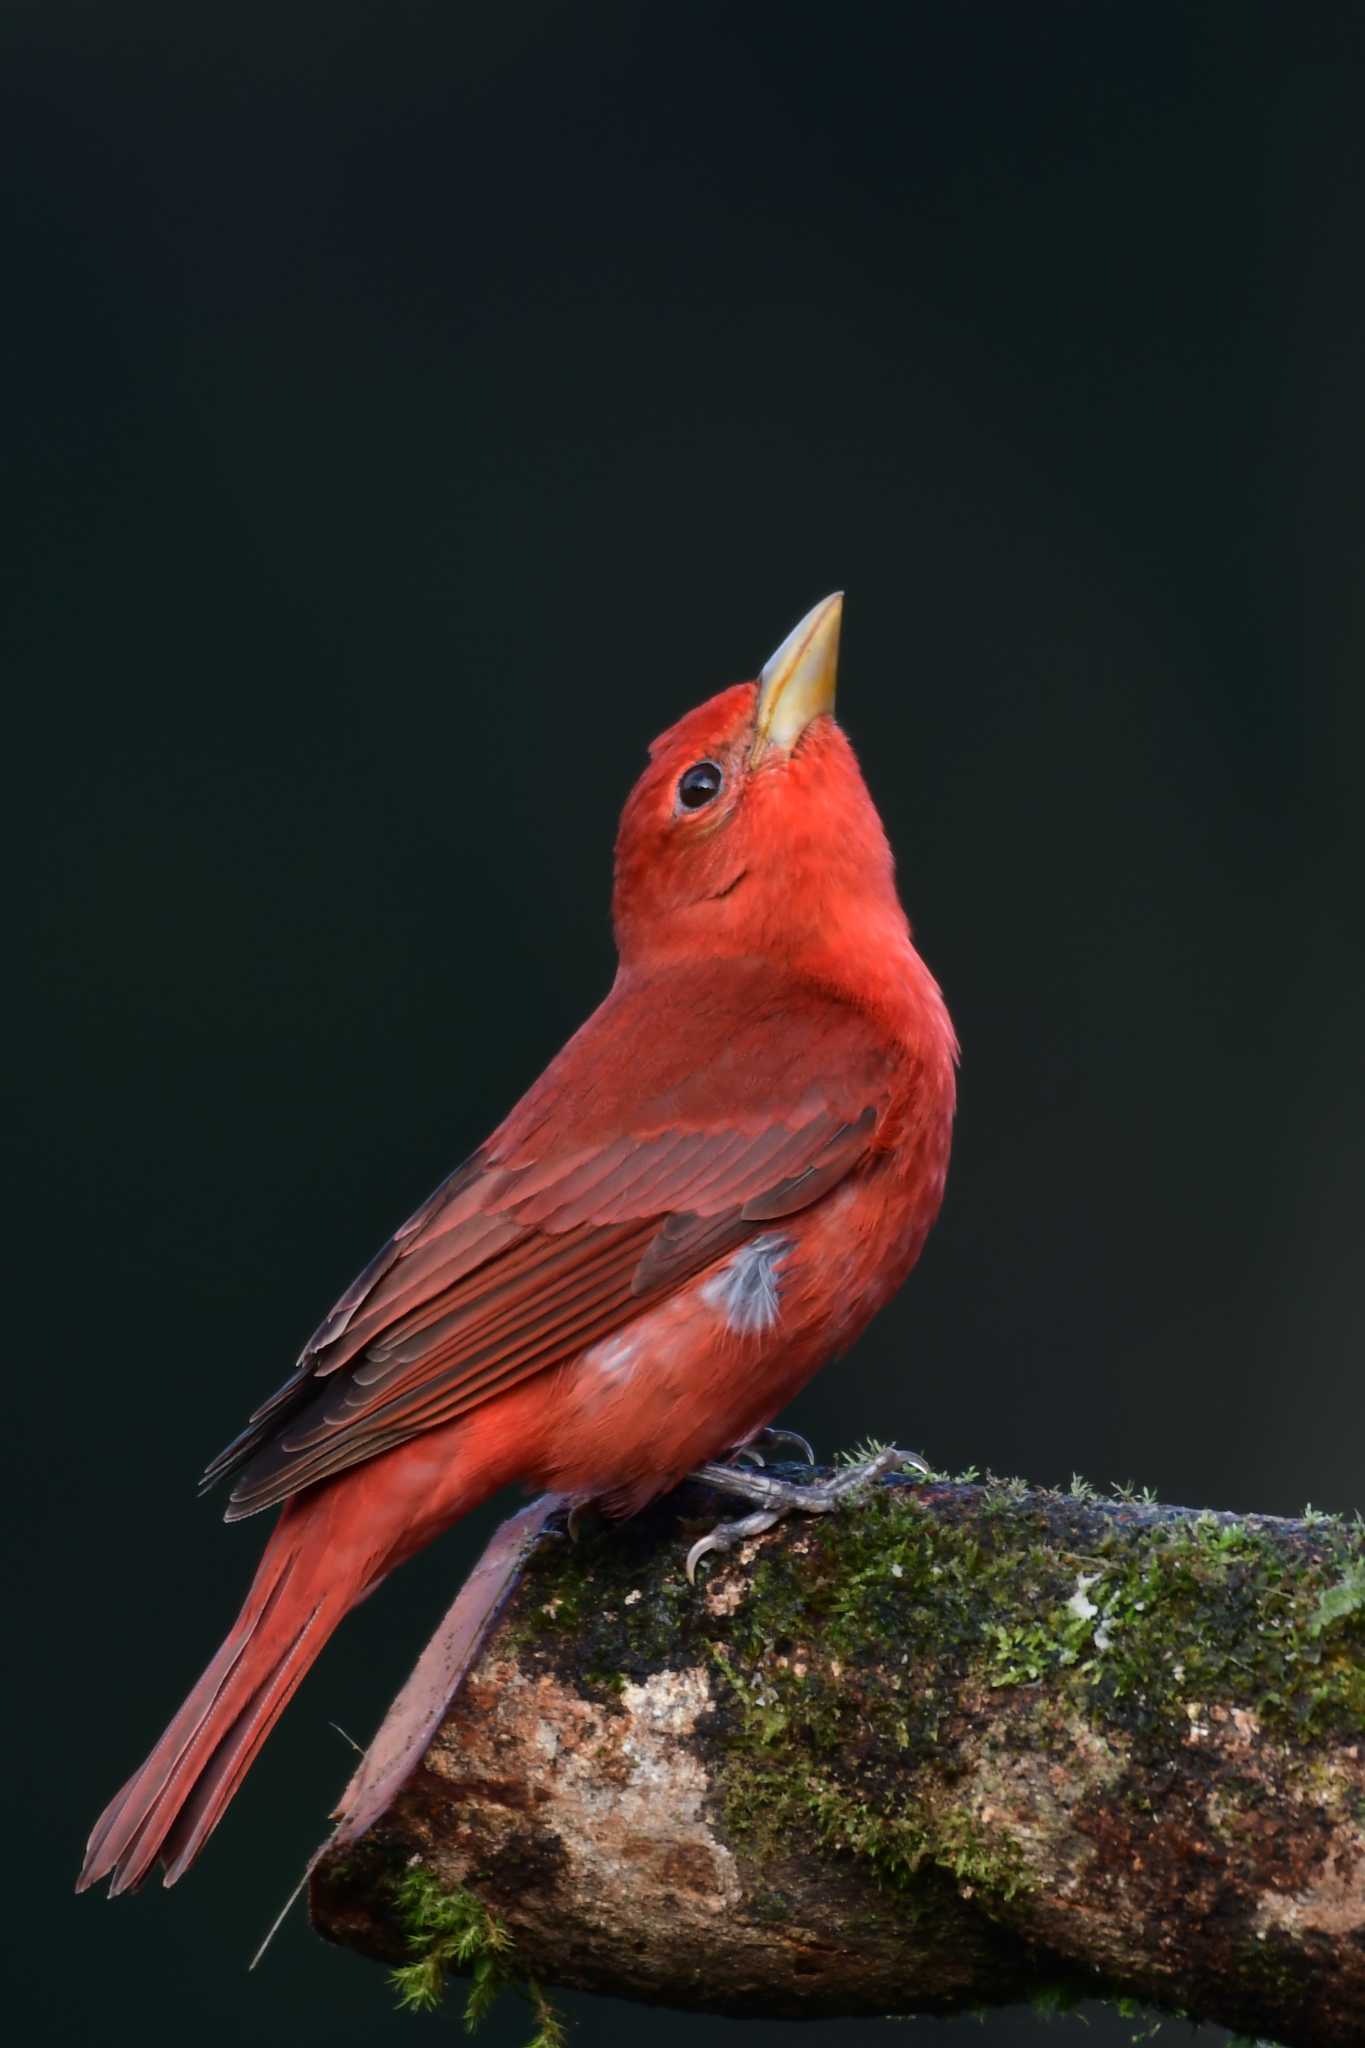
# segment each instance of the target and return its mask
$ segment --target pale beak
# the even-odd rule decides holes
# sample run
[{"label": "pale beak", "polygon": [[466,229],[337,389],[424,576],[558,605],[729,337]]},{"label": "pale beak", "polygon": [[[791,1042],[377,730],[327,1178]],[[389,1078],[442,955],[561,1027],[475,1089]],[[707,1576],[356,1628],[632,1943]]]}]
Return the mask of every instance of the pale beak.
[{"label": "pale beak", "polygon": [[753,753],[755,761],[772,746],[789,752],[814,718],[834,710],[843,594],[837,591],[820,602],[801,620],[766,663],[761,673]]}]

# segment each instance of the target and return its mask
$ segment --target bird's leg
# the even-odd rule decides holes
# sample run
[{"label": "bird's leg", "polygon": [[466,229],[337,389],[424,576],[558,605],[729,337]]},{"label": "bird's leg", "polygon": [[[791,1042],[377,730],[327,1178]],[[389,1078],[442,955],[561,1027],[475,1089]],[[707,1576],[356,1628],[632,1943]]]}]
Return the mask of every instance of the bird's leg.
[{"label": "bird's leg", "polygon": [[891,1472],[910,1469],[926,1475],[931,1469],[919,1455],[890,1447],[835,1473],[830,1479],[805,1485],[791,1483],[767,1474],[730,1464],[708,1463],[692,1473],[689,1477],[752,1504],[755,1511],[735,1521],[723,1522],[693,1545],[686,1560],[687,1577],[692,1581],[701,1558],[714,1551],[726,1552],[750,1537],[765,1533],[791,1512],[828,1513],[844,1500]]},{"label": "bird's leg", "polygon": [[813,1448],[805,1437],[794,1431],[780,1428],[763,1427],[731,1451],[728,1462],[734,1463],[747,1458],[761,1468],[767,1463],[765,1455],[785,1445],[792,1446],[807,1464],[815,1465]]}]

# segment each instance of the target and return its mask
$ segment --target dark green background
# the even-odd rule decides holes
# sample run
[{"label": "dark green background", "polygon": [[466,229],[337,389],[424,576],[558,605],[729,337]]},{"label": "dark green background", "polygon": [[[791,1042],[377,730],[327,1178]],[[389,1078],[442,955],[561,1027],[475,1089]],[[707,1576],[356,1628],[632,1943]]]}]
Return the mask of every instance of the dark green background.
[{"label": "dark green background", "polygon": [[[647,740],[697,698],[753,669],[814,598],[847,588],[844,712],[898,850],[906,900],[964,1039],[961,1124],[946,1215],[907,1294],[791,1416],[826,1448],[868,1431],[1041,1481],[1138,1479],[1181,1501],[1284,1511],[1361,1503],[1361,780],[1365,538],[1365,33],[1359,8],[1121,4],[798,6],[108,5],[10,0],[2,14],[8,818],[20,828],[11,916],[18,1172],[6,1351],[7,1663],[20,1715],[7,1744],[6,1854],[30,1917],[6,1922],[16,2040],[291,2044],[416,2038],[378,1971],[291,1928],[254,1979],[241,1966],[314,1842],[350,1759],[331,1722],[367,1736],[471,1557],[472,1529],[441,1544],[347,1623],[188,1884],[113,1907],[66,1892],[91,1818],[159,1729],[235,1610],[259,1541],[194,1502],[192,1481],[384,1232],[490,1127],[607,985],[610,836]],[[580,2042],[808,2042],[818,2035],[572,2001]],[[1054,2038],[1025,2013],[924,2037],[1002,2047]],[[817,2031],[843,2048],[889,2037],[852,2024]],[[1099,2013],[1085,2041],[1106,2048],[1131,2029]]]}]

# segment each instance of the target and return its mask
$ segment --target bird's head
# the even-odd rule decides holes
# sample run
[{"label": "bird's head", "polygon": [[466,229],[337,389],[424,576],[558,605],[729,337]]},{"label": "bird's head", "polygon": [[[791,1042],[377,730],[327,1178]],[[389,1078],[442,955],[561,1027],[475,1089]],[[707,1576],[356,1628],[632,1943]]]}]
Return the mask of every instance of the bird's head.
[{"label": "bird's head", "polygon": [[850,745],[834,718],[842,597],[838,592],[815,606],[783,641],[755,682],[737,683],[690,712],[652,744],[649,764],[625,804],[617,840],[613,907],[618,947],[624,969],[648,969],[681,958],[725,954],[810,962],[845,944],[905,941],[908,929],[896,895],[891,851]]}]

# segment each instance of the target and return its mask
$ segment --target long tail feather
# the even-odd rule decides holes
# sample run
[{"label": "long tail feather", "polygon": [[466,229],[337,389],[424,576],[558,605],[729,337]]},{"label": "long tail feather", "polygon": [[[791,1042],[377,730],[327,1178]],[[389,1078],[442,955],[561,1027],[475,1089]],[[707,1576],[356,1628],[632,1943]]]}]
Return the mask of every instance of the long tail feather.
[{"label": "long tail feather", "polygon": [[335,1558],[321,1586],[314,1568],[320,1548],[315,1520],[301,1504],[281,1516],[236,1625],[145,1762],[109,1804],[92,1833],[78,1884],[80,1891],[108,1876],[110,1897],[139,1887],[159,1860],[169,1885],[187,1870],[217,1824],[268,1733],[337,1624],[364,1588],[338,1581]]}]

